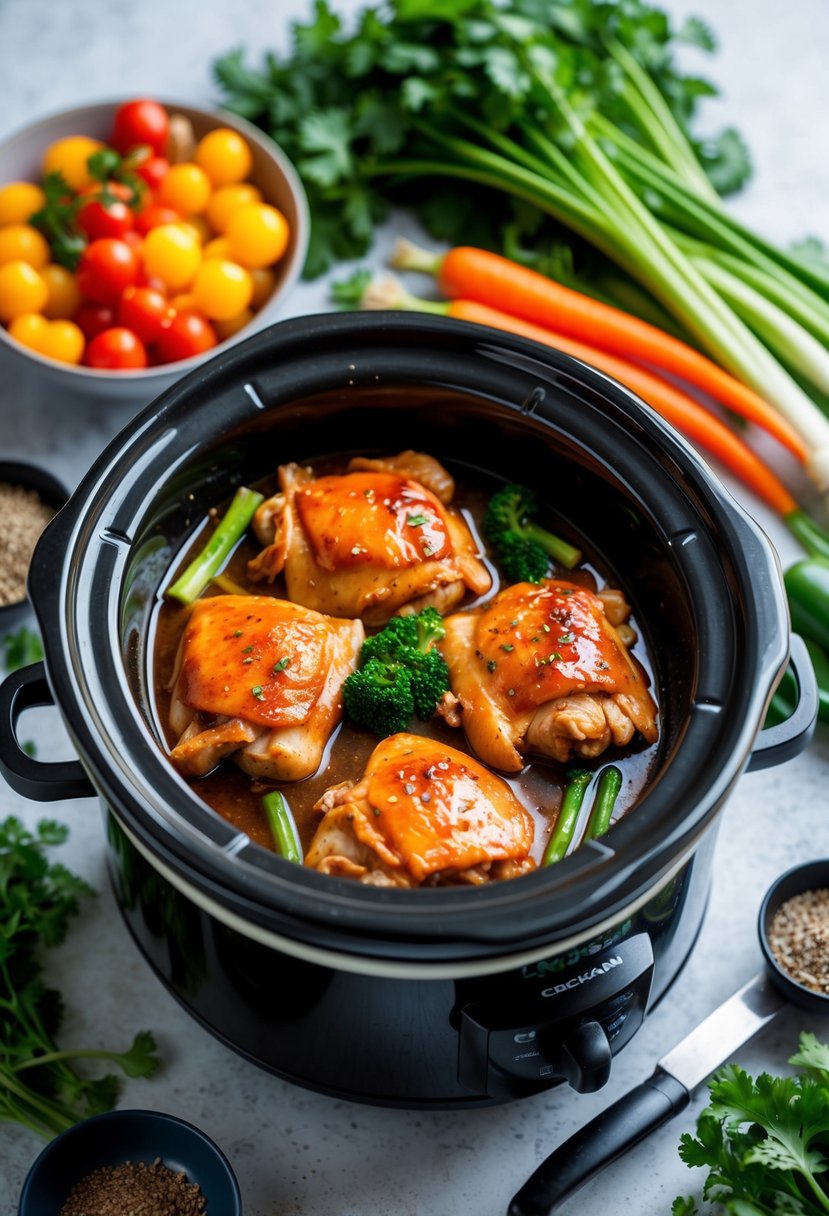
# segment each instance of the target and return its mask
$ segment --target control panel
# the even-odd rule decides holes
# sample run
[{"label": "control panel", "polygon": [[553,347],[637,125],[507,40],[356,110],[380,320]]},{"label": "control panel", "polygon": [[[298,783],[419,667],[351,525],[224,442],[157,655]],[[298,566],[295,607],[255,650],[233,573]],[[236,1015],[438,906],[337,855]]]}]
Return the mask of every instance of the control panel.
[{"label": "control panel", "polygon": [[578,1092],[593,1092],[605,1084],[609,1076],[612,1056],[629,1041],[642,1022],[648,1002],[653,972],[653,954],[648,934],[638,934],[570,968],[535,981],[531,991],[522,990],[491,1002],[483,1001],[465,1005],[461,1011],[459,1029],[459,1081],[470,1090],[494,1099],[521,1096],[546,1087],[555,1080],[567,1080]]}]

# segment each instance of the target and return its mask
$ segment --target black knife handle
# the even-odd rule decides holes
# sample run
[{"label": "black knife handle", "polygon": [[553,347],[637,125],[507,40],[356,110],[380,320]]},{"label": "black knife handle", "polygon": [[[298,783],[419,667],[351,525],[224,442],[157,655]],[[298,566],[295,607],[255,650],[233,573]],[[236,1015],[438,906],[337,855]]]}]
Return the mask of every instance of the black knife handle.
[{"label": "black knife handle", "polygon": [[658,1068],[650,1078],[629,1092],[587,1124],[549,1155],[512,1199],[507,1216],[545,1216],[591,1178],[597,1172],[632,1147],[652,1131],[686,1107],[690,1097],[688,1090],[670,1074]]}]

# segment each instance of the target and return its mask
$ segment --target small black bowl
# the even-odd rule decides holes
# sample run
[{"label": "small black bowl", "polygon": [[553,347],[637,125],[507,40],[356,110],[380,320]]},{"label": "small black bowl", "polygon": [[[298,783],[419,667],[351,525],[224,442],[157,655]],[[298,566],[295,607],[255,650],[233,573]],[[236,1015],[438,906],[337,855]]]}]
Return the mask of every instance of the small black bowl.
[{"label": "small black bowl", "polygon": [[204,1132],[177,1117],[156,1111],[139,1109],[115,1111],[86,1119],[55,1138],[43,1149],[28,1173],[19,1199],[18,1216],[43,1216],[47,1213],[57,1216],[74,1186],[95,1169],[131,1162],[153,1162],[158,1158],[175,1173],[184,1172],[189,1182],[198,1184],[206,1201],[205,1216],[242,1216],[241,1196],[236,1178],[226,1156]]},{"label": "small black bowl", "polygon": [[794,896],[810,890],[829,889],[829,858],[796,865],[779,877],[768,890],[761,906],[758,921],[758,929],[762,951],[769,968],[772,981],[787,999],[802,1008],[814,1013],[825,1015],[829,1012],[829,996],[815,991],[794,980],[780,965],[771,947],[770,936],[773,919],[780,907],[788,900]]},{"label": "small black bowl", "polygon": [[[35,491],[45,505],[51,508],[56,512],[62,508],[69,499],[69,491],[59,480],[42,467],[29,463],[13,461],[0,461],[0,483],[16,486]],[[32,609],[26,596],[20,600],[9,604],[0,605],[0,628],[4,631],[16,626]]]}]

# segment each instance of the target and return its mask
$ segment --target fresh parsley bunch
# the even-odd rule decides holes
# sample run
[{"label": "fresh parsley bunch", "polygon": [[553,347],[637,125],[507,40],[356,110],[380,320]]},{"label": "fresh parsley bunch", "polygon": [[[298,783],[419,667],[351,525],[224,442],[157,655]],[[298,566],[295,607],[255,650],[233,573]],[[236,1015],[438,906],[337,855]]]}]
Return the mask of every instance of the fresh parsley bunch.
[{"label": "fresh parsley bunch", "polygon": [[[829,1048],[810,1033],[801,1033],[798,1052],[788,1061],[801,1069],[799,1077],[777,1077],[766,1074],[753,1078],[735,1064],[719,1070],[709,1083],[710,1103],[698,1118],[696,1136],[687,1133],[681,1137],[680,1156],[689,1166],[709,1169],[702,1197],[733,1216],[816,1216],[829,1212]],[[697,1216],[699,1210],[693,1198],[678,1198],[672,1206],[672,1216]]]},{"label": "fresh parsley bunch", "polygon": [[81,898],[95,894],[83,880],[47,856],[47,850],[64,842],[69,829],[55,821],[43,820],[32,833],[14,816],[0,823],[0,1119],[20,1123],[47,1137],[60,1133],[83,1117],[113,1109],[117,1095],[117,1078],[111,1073],[92,1079],[77,1072],[72,1061],[86,1058],[117,1065],[128,1077],[151,1076],[158,1064],[153,1037],[147,1032],[137,1033],[129,1050],[123,1053],[92,1049],[61,1050],[54,1039],[62,1013],[61,995],[43,985],[40,949],[61,943],[73,916],[78,912]]}]

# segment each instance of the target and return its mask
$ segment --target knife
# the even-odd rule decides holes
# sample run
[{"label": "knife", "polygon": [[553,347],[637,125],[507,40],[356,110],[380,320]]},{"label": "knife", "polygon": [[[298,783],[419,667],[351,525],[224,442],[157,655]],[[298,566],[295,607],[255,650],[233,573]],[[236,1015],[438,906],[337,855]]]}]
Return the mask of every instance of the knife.
[{"label": "knife", "polygon": [[512,1199],[507,1216],[545,1216],[597,1173],[688,1105],[693,1090],[774,1017],[786,1001],[763,970],[701,1022],[659,1061],[652,1076],[622,1097],[557,1148],[543,1162]]}]

